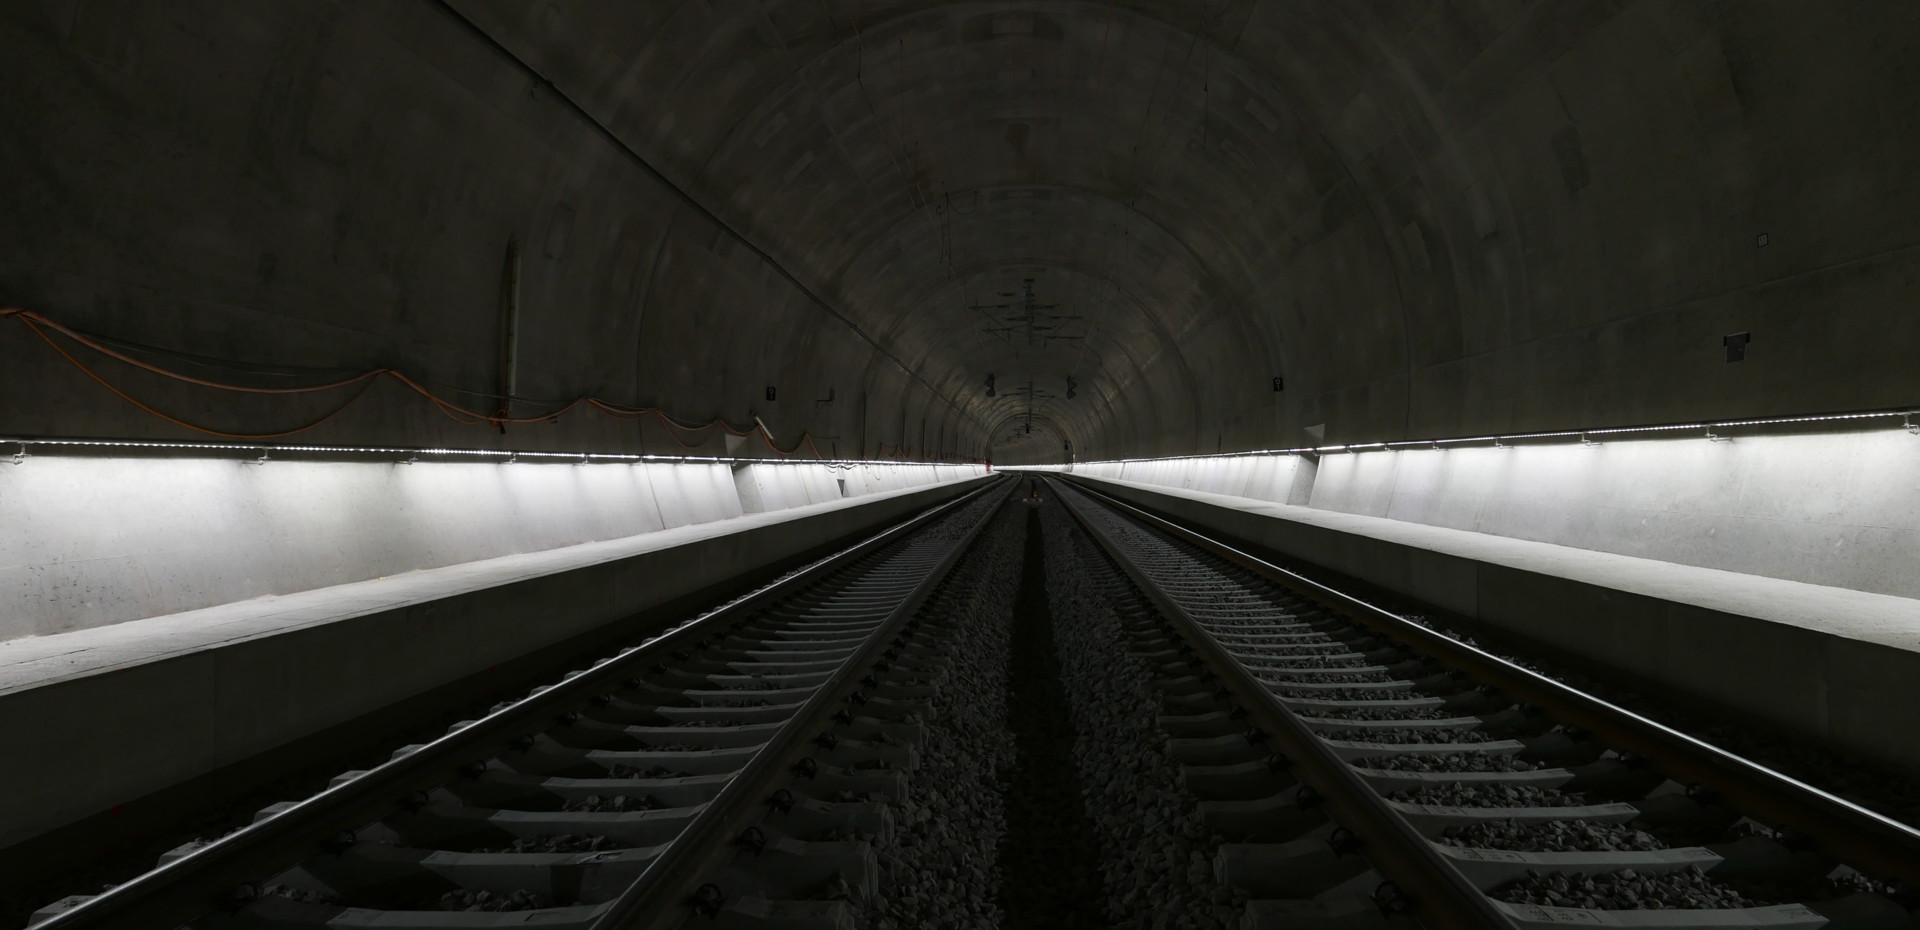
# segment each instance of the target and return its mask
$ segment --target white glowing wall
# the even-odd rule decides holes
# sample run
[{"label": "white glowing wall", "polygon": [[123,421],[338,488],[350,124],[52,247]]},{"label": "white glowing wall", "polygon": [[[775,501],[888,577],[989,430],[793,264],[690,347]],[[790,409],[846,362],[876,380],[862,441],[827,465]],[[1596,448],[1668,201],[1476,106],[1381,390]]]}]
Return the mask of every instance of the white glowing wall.
[{"label": "white glowing wall", "polygon": [[1262,456],[1214,458],[1178,458],[1125,462],[1079,464],[1072,467],[1074,473],[1141,482],[1282,503],[1303,501],[1313,470],[1313,466],[1296,456]]},{"label": "white glowing wall", "polygon": [[[82,628],[511,554],[541,550],[843,499],[837,477],[846,477],[846,497],[980,474],[979,467],[885,465],[833,468],[821,465],[629,464],[482,464],[423,462],[411,465],[274,460],[264,465],[210,459],[119,459],[46,456],[0,469],[0,639]],[[751,506],[744,506],[742,486],[755,489]]]},{"label": "white glowing wall", "polygon": [[1330,454],[1288,472],[1290,456],[1168,460],[1074,466],[1081,473],[1287,503],[1307,506],[1885,594],[1920,598],[1920,436],[1896,429],[1850,433],[1744,436],[1724,443],[1695,438],[1607,442],[1588,447],[1576,443]]},{"label": "white glowing wall", "polygon": [[1920,572],[1914,571],[1920,544],[1920,437],[1894,430],[1845,434],[1764,436],[1717,443],[1699,439],[1420,452],[1381,452],[1323,457],[1310,506],[1900,596],[1920,596]]},{"label": "white glowing wall", "polygon": [[911,467],[881,464],[869,464],[832,468],[815,465],[757,464],[736,468],[732,477],[740,507],[746,513],[767,512],[885,491],[898,490],[934,481],[952,480],[983,474],[983,468],[975,466],[948,465]]}]

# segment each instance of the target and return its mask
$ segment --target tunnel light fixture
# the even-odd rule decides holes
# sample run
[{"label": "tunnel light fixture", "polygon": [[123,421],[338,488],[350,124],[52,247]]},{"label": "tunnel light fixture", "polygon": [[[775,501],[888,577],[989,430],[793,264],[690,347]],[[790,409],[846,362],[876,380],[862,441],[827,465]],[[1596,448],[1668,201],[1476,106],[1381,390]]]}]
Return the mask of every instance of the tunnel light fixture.
[{"label": "tunnel light fixture", "polygon": [[1653,426],[1608,428],[1600,428],[1592,429],[1585,431],[1591,435],[1666,432],[1677,431],[1695,431],[1707,429],[1711,424],[1702,422],[1700,423],[1672,424]]},{"label": "tunnel light fixture", "polygon": [[[26,437],[0,437],[0,464],[23,464],[30,456],[56,454],[63,450],[114,449],[195,453],[247,453],[238,461],[253,466],[289,460],[282,454],[359,456],[389,458],[394,464],[410,465],[427,461],[472,461],[477,463],[522,464],[541,461],[570,463],[575,465],[629,463],[789,465],[822,465],[838,469],[879,466],[938,467],[968,467],[979,463],[913,462],[886,460],[781,459],[711,456],[509,450],[430,447],[210,443],[165,441]],[[3,450],[14,447],[10,456]]]},{"label": "tunnel light fixture", "polygon": [[1497,438],[1504,440],[1511,440],[1577,437],[1582,435],[1581,431],[1552,431],[1548,432],[1526,433],[1501,436]]},{"label": "tunnel light fixture", "polygon": [[1650,438],[1677,433],[1695,432],[1712,442],[1727,442],[1733,439],[1717,431],[1728,428],[1788,426],[1804,424],[1881,420],[1899,420],[1892,426],[1920,436],[1920,408],[1899,408],[1872,411],[1809,415],[1718,420],[1636,426],[1590,428],[1581,430],[1562,430],[1302,447],[1163,457],[1141,457],[1076,463],[1082,465],[1129,464],[1207,459],[1294,455],[1317,455],[1384,450],[1437,450],[1484,445],[1494,448],[1512,448],[1515,441],[1577,439],[1583,446],[1597,447],[1603,444],[1597,437],[1631,437],[1638,435]]}]

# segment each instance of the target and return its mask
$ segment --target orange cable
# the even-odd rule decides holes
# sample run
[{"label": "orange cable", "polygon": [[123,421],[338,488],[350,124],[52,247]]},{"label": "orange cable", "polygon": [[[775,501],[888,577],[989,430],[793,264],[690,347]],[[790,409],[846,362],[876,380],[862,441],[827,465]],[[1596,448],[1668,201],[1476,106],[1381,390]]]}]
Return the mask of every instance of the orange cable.
[{"label": "orange cable", "polygon": [[[380,375],[388,375],[428,401],[442,414],[463,425],[498,426],[552,421],[584,404],[614,419],[637,421],[652,415],[660,420],[668,437],[683,448],[696,449],[699,444],[687,444],[674,429],[696,432],[718,427],[739,438],[759,432],[768,447],[781,456],[799,455],[802,445],[811,448],[816,459],[827,460],[811,433],[803,432],[790,451],[779,448],[765,427],[757,422],[750,429],[738,429],[721,417],[702,425],[680,421],[658,407],[626,408],[592,397],[579,397],[558,410],[532,417],[508,417],[479,412],[446,400],[398,370],[390,368],[372,369],[347,379],[326,384],[291,388],[263,388],[212,381],[178,373],[124,354],[39,313],[18,308],[0,307],[0,318],[16,317],[74,367],[124,400],[150,414],[182,428],[228,439],[271,439],[302,433],[333,419],[366,394]],[[181,382],[226,391],[267,394],[315,393],[360,384],[361,388],[338,407],[318,419],[291,430],[268,433],[232,433],[196,425],[162,412],[132,396],[87,366],[49,335],[43,325],[98,353],[147,372]],[[905,446],[894,446],[896,456],[912,454]],[[883,442],[878,453],[884,455],[886,447]]]},{"label": "orange cable", "polygon": [[224,438],[246,440],[279,438],[310,430],[332,419],[354,403],[370,389],[373,383],[370,379],[343,404],[318,419],[297,428],[279,432],[252,434],[227,432],[198,426],[162,412],[136,399],[81,363],[30,320],[22,316],[23,322],[78,369],[112,392],[146,412],[176,425],[195,431]]},{"label": "orange cable", "polygon": [[317,392],[347,386],[388,372],[392,369],[374,369],[344,380],[328,384],[294,388],[258,388],[210,381],[181,374],[146,363],[108,347],[39,313],[15,308],[0,309],[0,316],[17,316],[29,326],[44,325],[93,350],[128,364],[165,377],[205,387],[240,392],[280,394]]},{"label": "orange cable", "polygon": [[663,424],[663,430],[670,439],[682,448],[691,450],[699,448],[699,444],[690,444],[680,439],[677,433],[675,433],[671,418],[667,417],[663,414],[660,418]]}]

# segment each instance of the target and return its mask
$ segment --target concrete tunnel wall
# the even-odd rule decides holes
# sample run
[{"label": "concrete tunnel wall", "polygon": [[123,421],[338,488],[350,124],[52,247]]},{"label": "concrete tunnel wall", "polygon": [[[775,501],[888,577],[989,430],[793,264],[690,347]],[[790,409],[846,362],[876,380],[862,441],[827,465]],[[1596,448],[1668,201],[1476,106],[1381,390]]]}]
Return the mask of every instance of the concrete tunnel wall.
[{"label": "concrete tunnel wall", "polygon": [[[784,444],[811,433],[828,454],[996,455],[1004,462],[1159,454],[1291,446],[1317,426],[1328,443],[1908,404],[1920,393],[1911,302],[1920,218],[1920,123],[1913,100],[1920,21],[1902,4],[1559,3],[1555,5],[1280,3],[860,3],[535,5],[499,0],[255,4],[40,0],[0,11],[9,138],[0,150],[0,299],[133,344],[190,372],[266,384],[390,364],[485,408],[498,385],[498,311],[506,240],[522,244],[519,414],[588,392],[693,418],[762,416]],[[0,334],[0,432],[63,435],[182,435],[103,392],[11,323]],[[493,432],[457,424],[388,383],[310,436],[316,440],[615,449],[670,446],[664,435],[585,414]],[[111,367],[108,373],[159,408],[232,432],[303,423],[339,399],[232,398]],[[1030,278],[1072,332],[996,334],[990,306]],[[1747,362],[1722,361],[1723,334],[1753,333]]]},{"label": "concrete tunnel wall", "polygon": [[1291,455],[1078,464],[1075,473],[1362,515],[1902,597],[1920,597],[1920,578],[1913,570],[1920,530],[1920,437],[1899,429],[1794,435],[1745,435],[1721,443],[1698,438],[1603,442],[1592,446],[1571,442],[1496,448],[1417,449],[1326,454],[1313,461]]},{"label": "concrete tunnel wall", "polygon": [[720,464],[393,463],[276,461],[257,466],[240,460],[33,457],[18,466],[0,466],[0,511],[8,517],[0,547],[0,639],[56,633],[428,569],[647,533],[978,476],[980,466]]},{"label": "concrete tunnel wall", "polygon": [[[271,387],[316,383],[374,367],[393,366],[457,403],[491,413],[500,380],[500,308],[509,239],[521,245],[516,416],[538,416],[581,394],[660,408],[687,422],[766,420],[783,449],[811,435],[822,457],[868,458],[904,446],[920,459],[984,454],[980,427],[682,200],[599,131],[429,3],[176,4],[111,2],[9,4],[0,14],[8,92],[0,107],[9,138],[0,156],[0,306],[18,306],[139,347],[136,356],[200,378]],[[665,431],[584,412],[498,431],[457,422],[396,383],[384,382],[302,442],[681,453]],[[197,438],[108,394],[13,320],[0,320],[0,435]],[[259,434],[306,423],[345,401],[352,389],[310,396],[232,396],[89,357],[106,376],[158,409],[216,430]],[[679,433],[703,454],[776,455],[757,439],[739,444],[712,430]]]},{"label": "concrete tunnel wall", "polygon": [[[0,731],[39,751],[34,765],[0,766],[0,792],[13,801],[0,816],[0,848],[174,784],[197,778],[325,729],[344,724],[580,637],[626,626],[627,635],[654,634],[671,621],[657,616],[637,630],[629,622],[642,613],[810,553],[826,542],[871,533],[978,486],[979,478],[877,493],[869,498],[755,515],[726,532],[718,524],[423,572],[398,579],[302,593],[256,610],[248,603],[211,609],[226,622],[210,624],[194,615],[126,625],[140,640],[81,631],[49,642],[18,641],[23,649],[59,650],[29,667],[0,666]],[[342,675],[350,675],[355,687],[341,688]]]},{"label": "concrete tunnel wall", "polygon": [[[203,439],[165,416],[223,433],[281,433],[298,442],[780,457],[993,459],[1006,465],[1891,407],[1920,400],[1920,15],[1901,5],[1639,2],[1366,5],[1331,0],[531,5],[508,0],[376,0],[352,4],[33,0],[0,7],[0,300],[110,340],[109,348],[193,378],[270,389],[335,381],[359,371],[405,371],[423,389],[483,414],[450,411],[389,378],[304,395],[216,392],[82,349],[0,317],[0,435]],[[1900,590],[1912,487],[1806,458],[1661,475],[1652,463],[1511,470],[1451,452],[1446,460],[1351,459],[1309,485],[1300,474],[1267,477],[1307,504],[1885,590]],[[43,495],[5,501],[8,525],[33,525],[3,570],[36,597],[89,558],[71,601],[27,608],[15,630],[62,627],[626,531],[690,503],[657,495],[652,518],[637,487],[569,490],[471,524],[383,524],[374,545],[327,509],[317,486],[275,487],[257,512],[208,503],[212,520],[162,558],[159,525]],[[769,437],[668,426],[563,406],[584,394],[691,423],[763,424]],[[256,474],[195,491],[205,501],[264,502]],[[756,481],[733,484],[740,507],[769,506],[789,490]],[[115,396],[56,352],[65,348],[153,413]],[[1730,364],[1723,336],[1751,332],[1746,361]],[[1752,479],[1734,501],[1714,496],[1718,481]]]}]

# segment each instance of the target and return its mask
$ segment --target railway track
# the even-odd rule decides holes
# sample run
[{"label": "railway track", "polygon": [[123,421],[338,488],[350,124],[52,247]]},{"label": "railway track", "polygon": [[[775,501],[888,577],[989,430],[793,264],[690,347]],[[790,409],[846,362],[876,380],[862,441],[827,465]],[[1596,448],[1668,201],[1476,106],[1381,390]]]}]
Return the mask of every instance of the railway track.
[{"label": "railway track", "polygon": [[1920,833],[1413,623],[1109,498],[1050,481],[1112,568],[1111,597],[1129,606],[1128,642],[1154,659],[1165,710],[1158,721],[1216,840],[1215,877],[1247,897],[1242,927],[1367,926],[1415,920],[1430,927],[1634,927],[1899,928],[1916,926],[1912,892],[1920,881]]},{"label": "railway track", "polygon": [[925,646],[924,616],[941,612],[942,586],[1012,485],[996,483],[936,508],[494,711],[430,743],[400,748],[377,769],[344,773],[321,795],[264,809],[253,825],[223,837],[174,849],[155,870],[97,896],[64,899],[35,915],[41,930],[162,928],[429,927],[669,928],[697,916],[703,926],[844,926],[849,900],[871,895],[878,871],[866,839],[889,828],[888,802],[902,796],[920,732],[915,713],[942,674],[942,656]]},{"label": "railway track", "polygon": [[254,827],[170,854],[162,868],[98,897],[50,906],[40,928],[498,927],[882,930],[1109,926],[1128,930],[1258,928],[1754,927],[1775,930],[1913,930],[1920,834],[1426,628],[1095,493],[1050,480],[1033,508],[1010,503],[1038,483],[1006,481],[934,510],[472,722],[369,771],[344,773],[326,794],[265,810]]}]

